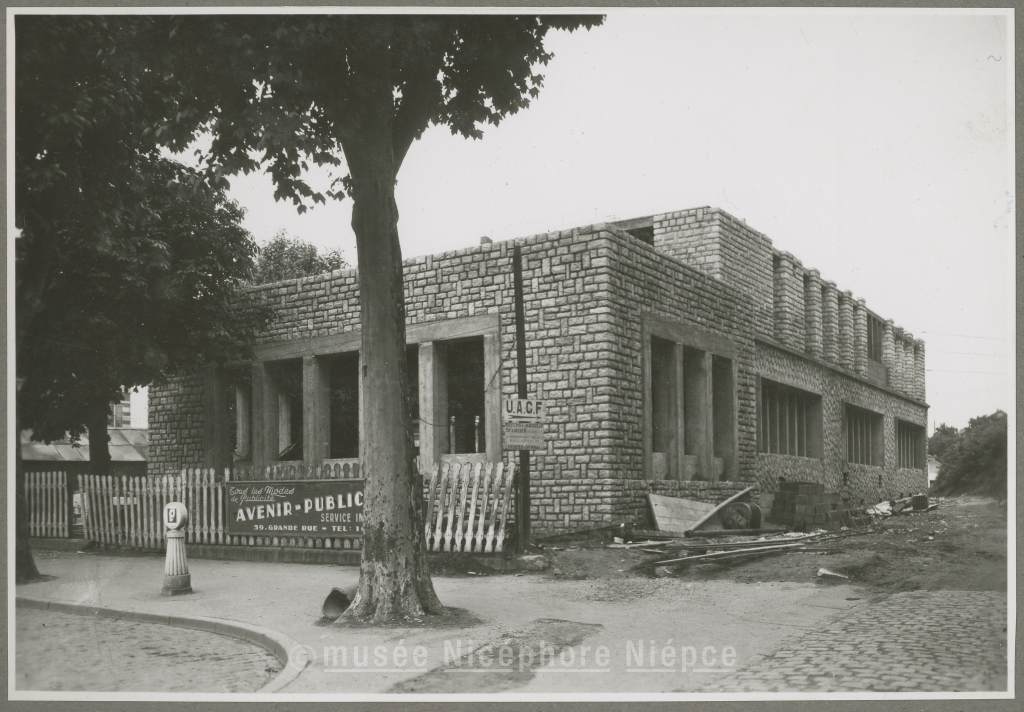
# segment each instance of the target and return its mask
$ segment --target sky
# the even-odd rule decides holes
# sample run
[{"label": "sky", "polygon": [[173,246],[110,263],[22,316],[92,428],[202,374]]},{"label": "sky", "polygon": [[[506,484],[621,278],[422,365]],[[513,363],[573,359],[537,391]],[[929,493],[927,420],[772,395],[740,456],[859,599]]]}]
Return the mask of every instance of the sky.
[{"label": "sky", "polygon": [[[815,11],[609,11],[604,25],[591,31],[549,34],[546,46],[554,52],[540,95],[528,109],[485,131],[482,141],[453,137],[445,127],[431,127],[409,151],[396,188],[403,254],[407,257],[473,246],[484,235],[500,240],[614,219],[623,219],[707,205],[741,217],[803,263],[927,343],[929,423],[965,427],[971,418],[1001,409],[1012,414],[1014,231],[1012,48],[1006,15],[997,12]],[[322,247],[338,247],[355,263],[349,201],[319,206],[300,216],[290,203],[275,203],[269,177],[253,175],[233,178],[230,193],[246,210],[245,225],[261,243],[281,230]],[[326,186],[326,175],[314,172],[311,183]]]}]

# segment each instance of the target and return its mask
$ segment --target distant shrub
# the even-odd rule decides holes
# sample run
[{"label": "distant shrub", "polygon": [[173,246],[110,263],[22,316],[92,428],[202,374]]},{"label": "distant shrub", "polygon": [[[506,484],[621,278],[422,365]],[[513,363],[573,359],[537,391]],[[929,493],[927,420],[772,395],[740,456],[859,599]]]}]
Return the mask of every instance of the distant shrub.
[{"label": "distant shrub", "polygon": [[[933,486],[932,491],[938,495],[974,494],[1006,498],[1008,470],[1007,448],[1008,420],[1005,412],[997,411],[993,414],[971,419],[969,425],[952,437],[948,431],[942,433],[943,437],[940,473]],[[932,439],[939,435],[938,430]]]}]

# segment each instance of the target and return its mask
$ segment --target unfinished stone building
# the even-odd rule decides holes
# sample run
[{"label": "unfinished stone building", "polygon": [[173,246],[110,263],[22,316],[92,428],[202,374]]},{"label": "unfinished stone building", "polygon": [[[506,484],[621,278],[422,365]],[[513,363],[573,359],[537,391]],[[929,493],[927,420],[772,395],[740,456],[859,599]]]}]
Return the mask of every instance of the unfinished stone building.
[{"label": "unfinished stone building", "polygon": [[[410,381],[421,466],[447,461],[494,461],[513,457],[502,445],[501,401],[517,395],[512,266],[513,244],[522,246],[529,397],[548,401],[546,450],[532,453],[532,521],[536,535],[551,534],[623,521],[646,521],[648,491],[716,502],[750,484],[769,497],[782,479],[817,482],[856,505],[926,490],[925,344],[792,256],[776,249],[768,238],[720,209],[705,207],[609,224],[599,224],[406,260],[405,269]],[[252,297],[273,304],[277,319],[257,345],[253,363],[232,364],[150,390],[150,473],[176,472],[185,467],[264,466],[280,460],[354,461],[360,449],[359,401],[359,371],[360,323],[356,272],[336,272],[252,288]]]}]

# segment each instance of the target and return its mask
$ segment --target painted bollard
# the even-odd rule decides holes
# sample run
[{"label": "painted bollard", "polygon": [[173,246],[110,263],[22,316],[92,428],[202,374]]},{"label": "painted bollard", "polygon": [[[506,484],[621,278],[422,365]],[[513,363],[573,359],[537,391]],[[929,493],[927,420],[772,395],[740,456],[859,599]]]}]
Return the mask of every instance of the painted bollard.
[{"label": "painted bollard", "polygon": [[167,530],[167,547],[163,585],[161,593],[165,596],[173,596],[187,594],[192,592],[190,576],[188,569],[185,546],[185,533],[184,529],[188,521],[188,513],[186,507],[180,502],[170,502],[164,508],[164,524]]}]

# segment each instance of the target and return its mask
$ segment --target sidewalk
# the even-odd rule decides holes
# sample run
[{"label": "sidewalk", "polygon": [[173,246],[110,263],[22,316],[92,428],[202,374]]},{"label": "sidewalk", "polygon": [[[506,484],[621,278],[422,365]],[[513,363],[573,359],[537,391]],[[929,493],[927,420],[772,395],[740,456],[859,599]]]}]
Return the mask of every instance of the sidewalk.
[{"label": "sidewalk", "polygon": [[[458,627],[355,628],[317,625],[323,600],[332,587],[355,586],[359,569],[348,567],[200,560],[189,561],[194,594],[175,598],[160,597],[163,563],[161,556],[118,556],[65,552],[37,552],[37,566],[50,580],[17,587],[16,595],[164,615],[215,617],[271,628],[299,641],[313,660],[280,694],[419,692],[425,693],[700,692],[771,656],[792,635],[818,629],[868,603],[865,593],[853,586],[818,586],[813,583],[746,583],[632,577],[602,580],[564,580],[541,574],[434,577],[435,588],[444,605],[463,609],[477,621]],[[543,666],[538,656],[542,646],[553,646]],[[499,659],[502,644],[508,646],[508,655]],[[480,654],[466,655],[490,643]]]}]

